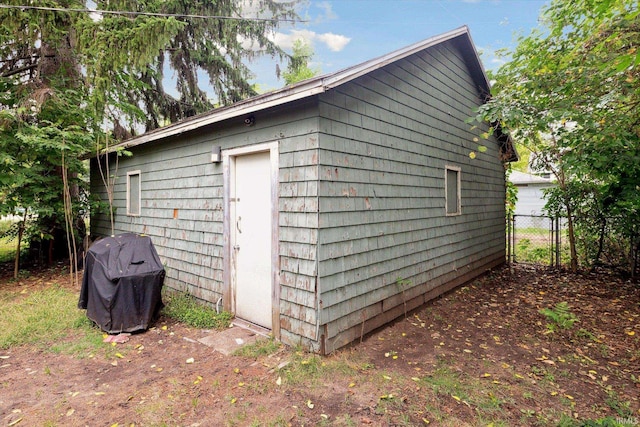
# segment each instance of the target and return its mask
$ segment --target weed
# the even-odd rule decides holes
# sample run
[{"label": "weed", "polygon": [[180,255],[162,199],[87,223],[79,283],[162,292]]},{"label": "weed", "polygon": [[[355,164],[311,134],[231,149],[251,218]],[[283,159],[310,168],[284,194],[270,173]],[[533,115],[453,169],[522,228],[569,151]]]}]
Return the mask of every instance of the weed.
[{"label": "weed", "polygon": [[569,306],[567,302],[559,302],[553,309],[547,308],[539,310],[539,313],[545,316],[550,321],[547,325],[547,329],[552,332],[556,331],[558,328],[563,329],[569,329],[573,327],[573,324],[579,321],[575,314],[571,313]]},{"label": "weed", "polygon": [[528,418],[532,418],[535,415],[536,411],[532,409],[520,409],[520,412],[522,412],[524,417]]},{"label": "weed", "polygon": [[630,407],[630,402],[628,401],[623,402],[619,398],[618,394],[613,390],[607,390],[607,397],[604,402],[621,417],[629,417],[634,414]]},{"label": "weed", "polygon": [[596,342],[598,341],[596,337],[590,332],[584,328],[580,328],[576,333],[577,338],[585,338],[592,341]]},{"label": "weed", "polygon": [[231,313],[225,312],[218,313],[213,309],[199,302],[195,297],[183,292],[174,292],[166,295],[166,304],[162,312],[167,316],[182,322],[194,328],[211,328],[220,330],[229,327],[233,316]]}]

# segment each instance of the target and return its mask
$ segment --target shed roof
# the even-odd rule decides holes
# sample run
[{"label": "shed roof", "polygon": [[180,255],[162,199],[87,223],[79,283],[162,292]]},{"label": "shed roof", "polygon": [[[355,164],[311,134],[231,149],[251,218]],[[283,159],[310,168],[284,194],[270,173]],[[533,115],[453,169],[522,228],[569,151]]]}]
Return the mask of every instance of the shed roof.
[{"label": "shed roof", "polygon": [[510,175],[509,179],[513,184],[517,185],[532,184],[551,185],[555,184],[554,180],[550,178],[545,178],[540,176],[513,170]]},{"label": "shed roof", "polygon": [[472,40],[467,26],[463,26],[442,34],[437,35],[387,54],[333,73],[311,78],[289,86],[246,99],[224,107],[217,108],[205,113],[191,117],[167,126],[137,136],[110,147],[110,151],[120,148],[129,148],[197,129],[201,127],[232,118],[250,114],[261,110],[322,93],[418,52],[447,41],[457,39],[464,54],[471,73],[478,87],[488,96],[490,91],[490,84]]}]

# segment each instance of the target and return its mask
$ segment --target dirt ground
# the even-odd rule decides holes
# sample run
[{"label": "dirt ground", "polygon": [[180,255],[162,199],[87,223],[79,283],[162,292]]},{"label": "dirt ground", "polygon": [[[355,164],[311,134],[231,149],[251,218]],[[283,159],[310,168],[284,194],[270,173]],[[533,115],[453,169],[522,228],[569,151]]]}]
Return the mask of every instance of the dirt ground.
[{"label": "dirt ground", "polygon": [[[259,357],[226,356],[196,341],[209,332],[190,328],[162,316],[152,329],[132,336],[128,342],[115,345],[117,354],[87,354],[80,358],[27,347],[0,350],[0,425],[41,426],[80,426],[355,425],[487,425],[496,420],[495,425],[554,425],[562,415],[583,420],[610,416],[631,425],[640,422],[640,287],[630,281],[608,274],[574,274],[521,265],[496,271],[435,300],[404,318],[371,334],[361,342],[323,359],[286,347]],[[550,332],[540,308],[551,308],[564,300],[579,320],[572,329]],[[28,292],[47,282],[66,283],[67,277],[50,270],[16,282],[0,277],[0,286]]]}]

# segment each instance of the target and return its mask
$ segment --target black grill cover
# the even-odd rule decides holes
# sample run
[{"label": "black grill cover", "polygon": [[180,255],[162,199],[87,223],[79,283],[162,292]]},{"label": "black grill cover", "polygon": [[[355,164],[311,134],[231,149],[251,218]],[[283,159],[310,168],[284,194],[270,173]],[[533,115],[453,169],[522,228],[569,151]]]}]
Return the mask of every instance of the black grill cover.
[{"label": "black grill cover", "polygon": [[155,319],[162,308],[161,291],[165,275],[164,267],[149,237],[128,233],[102,239],[95,242],[87,252],[83,280],[78,307],[87,310],[87,316],[104,331],[111,334],[146,330]]}]

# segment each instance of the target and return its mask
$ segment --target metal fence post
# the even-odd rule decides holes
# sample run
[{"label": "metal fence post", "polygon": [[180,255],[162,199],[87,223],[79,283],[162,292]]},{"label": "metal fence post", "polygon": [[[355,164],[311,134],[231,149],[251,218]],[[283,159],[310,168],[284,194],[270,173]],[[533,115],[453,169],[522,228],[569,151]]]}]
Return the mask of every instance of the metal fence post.
[{"label": "metal fence post", "polygon": [[555,242],[556,240],[555,249],[555,265],[558,269],[560,266],[560,245],[561,241],[560,236],[560,221],[559,216],[555,216],[556,228],[555,226],[556,230]]},{"label": "metal fence post", "polygon": [[511,231],[512,233],[511,224],[511,214],[507,214],[507,264],[511,266]]}]

